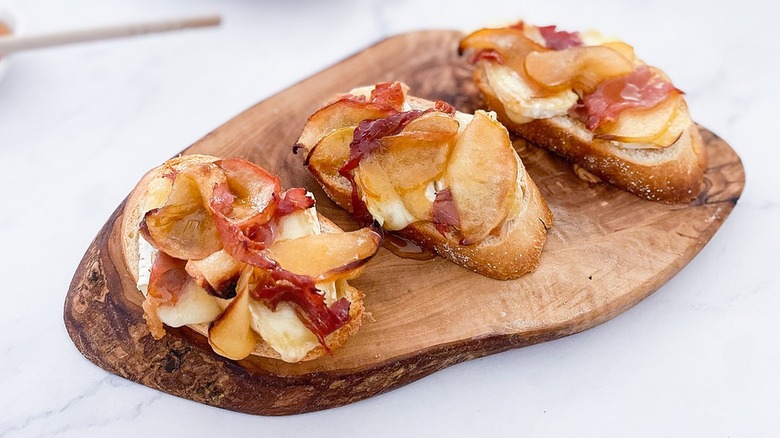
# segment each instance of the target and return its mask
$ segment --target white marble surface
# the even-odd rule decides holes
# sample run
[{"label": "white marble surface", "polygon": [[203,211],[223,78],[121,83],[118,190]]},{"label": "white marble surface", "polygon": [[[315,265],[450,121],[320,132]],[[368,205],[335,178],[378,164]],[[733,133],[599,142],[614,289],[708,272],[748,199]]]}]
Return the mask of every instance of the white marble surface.
[{"label": "white marble surface", "polygon": [[[765,0],[748,0],[737,3],[693,1],[541,1],[417,2],[409,0],[167,1],[16,0],[0,2],[17,12],[27,33],[211,12],[221,13],[225,23],[219,28],[41,50],[13,55],[0,85],[0,185],[4,192],[0,218],[3,287],[0,311],[0,437],[35,436],[348,436],[368,434],[382,436],[688,436],[751,437],[780,435],[780,334],[775,323],[780,305],[779,171],[780,153],[775,133],[780,96],[776,14]],[[108,374],[84,359],[71,342],[62,323],[63,300],[75,268],[97,231],[139,178],[145,172],[249,106],[384,37],[400,32],[429,28],[475,28],[523,17],[538,24],[556,23],[568,29],[597,28],[632,42],[641,56],[664,69],[686,93],[694,118],[726,139],[743,159],[748,181],[740,202],[716,236],[678,276],[636,307],[608,323],[578,335],[457,365],[403,388],[346,407],[309,414],[277,418],[242,415],[179,399]]]}]

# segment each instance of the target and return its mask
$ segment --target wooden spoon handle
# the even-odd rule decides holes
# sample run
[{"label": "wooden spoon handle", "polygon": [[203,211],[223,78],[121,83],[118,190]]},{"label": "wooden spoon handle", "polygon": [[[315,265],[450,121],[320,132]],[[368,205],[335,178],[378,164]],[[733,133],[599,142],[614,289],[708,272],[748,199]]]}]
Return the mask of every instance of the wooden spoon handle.
[{"label": "wooden spoon handle", "polygon": [[0,37],[0,54],[7,54],[18,51],[75,43],[100,40],[184,29],[219,25],[222,21],[219,15],[209,15],[207,16],[121,25],[35,35],[8,36]]}]

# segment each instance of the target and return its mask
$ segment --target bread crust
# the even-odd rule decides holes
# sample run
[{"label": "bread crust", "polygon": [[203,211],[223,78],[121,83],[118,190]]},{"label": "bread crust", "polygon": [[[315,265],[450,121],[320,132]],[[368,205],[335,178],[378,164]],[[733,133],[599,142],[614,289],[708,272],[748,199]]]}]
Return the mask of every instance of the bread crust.
[{"label": "bread crust", "polygon": [[[138,268],[139,256],[138,239],[140,234],[139,226],[144,214],[144,202],[151,182],[156,178],[162,177],[170,169],[179,171],[194,166],[217,161],[221,158],[207,155],[193,154],[178,156],[151,170],[144,175],[128,197],[124,206],[121,227],[123,255],[127,269],[133,278],[134,282],[138,282]],[[343,326],[326,337],[326,343],[331,351],[341,347],[347,339],[357,332],[364,318],[365,312],[363,301],[363,292],[349,285],[346,280],[336,280],[337,296],[347,298],[350,302],[350,320]],[[258,341],[251,355],[276,359],[281,359],[281,355],[269,345],[257,336]],[[331,233],[344,232],[336,224],[318,213],[322,233]],[[304,355],[301,361],[311,360],[330,354],[326,349],[319,345]],[[203,336],[208,337],[209,324],[195,324],[186,326]]]},{"label": "bread crust", "polygon": [[549,150],[582,167],[605,181],[645,199],[668,203],[686,203],[696,198],[704,187],[704,173],[707,167],[707,158],[698,128],[692,123],[672,146],[661,149],[626,149],[611,141],[593,138],[582,122],[566,115],[545,119],[538,119],[525,123],[516,123],[509,116],[504,106],[486,79],[483,64],[479,64],[474,74],[475,81],[488,108],[496,112],[499,120],[511,131],[534,144]]},{"label": "bread crust", "polygon": [[521,213],[505,222],[504,228],[498,236],[489,236],[482,241],[472,245],[461,245],[457,237],[449,234],[444,236],[437,230],[431,222],[419,222],[411,224],[396,233],[402,237],[411,240],[453,262],[473,271],[498,280],[507,280],[517,278],[536,269],[540,260],[548,229],[552,226],[553,215],[533,181],[528,177],[524,190],[527,194],[524,209]]},{"label": "bread crust", "polygon": [[[523,205],[516,216],[506,219],[503,225],[496,235],[491,235],[476,244],[468,245],[460,245],[460,237],[451,233],[444,235],[437,230],[431,221],[414,222],[403,229],[394,233],[438,254],[448,260],[480,274],[496,279],[503,280],[514,279],[535,270],[539,263],[547,231],[552,226],[553,215],[537,186],[530,178],[518,156],[518,174],[522,181],[519,188],[523,191]],[[327,194],[337,205],[352,213],[351,185],[346,178],[323,178],[324,171],[309,164],[309,170]],[[421,107],[433,107],[434,103],[424,99],[409,96],[408,100],[414,108]],[[302,145],[311,148],[315,145]]]}]

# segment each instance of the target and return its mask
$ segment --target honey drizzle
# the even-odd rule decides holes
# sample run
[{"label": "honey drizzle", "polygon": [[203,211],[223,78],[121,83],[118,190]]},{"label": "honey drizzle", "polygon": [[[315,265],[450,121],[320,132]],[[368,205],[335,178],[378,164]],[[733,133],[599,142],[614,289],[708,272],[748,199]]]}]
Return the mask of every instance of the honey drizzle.
[{"label": "honey drizzle", "polygon": [[433,252],[428,250],[409,240],[392,233],[385,233],[383,241],[383,246],[397,256],[403,258],[423,261],[433,259],[437,255]]}]

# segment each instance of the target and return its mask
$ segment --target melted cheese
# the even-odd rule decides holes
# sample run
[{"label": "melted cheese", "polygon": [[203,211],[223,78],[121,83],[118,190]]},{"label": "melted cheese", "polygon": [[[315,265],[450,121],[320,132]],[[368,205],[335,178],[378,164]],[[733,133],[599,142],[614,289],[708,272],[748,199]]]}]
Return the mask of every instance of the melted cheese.
[{"label": "melted cheese", "polygon": [[510,67],[491,63],[485,66],[486,80],[498,98],[504,105],[507,115],[516,123],[525,123],[535,119],[542,119],[567,114],[569,108],[576,104],[578,97],[570,88],[547,97],[538,97],[534,96],[535,91],[529,83]]},{"label": "melted cheese", "polygon": [[264,341],[280,354],[282,360],[289,362],[298,362],[311,350],[319,344],[316,336],[301,323],[293,307],[287,303],[280,303],[277,307],[276,311],[272,311],[262,303],[252,300],[250,304],[250,310],[252,317],[252,326],[255,331],[260,334]]},{"label": "melted cheese", "polygon": [[[272,311],[262,303],[255,301],[250,302],[250,311],[252,315],[252,327],[272,349],[278,352],[282,360],[289,362],[298,362],[310,351],[319,345],[317,338],[299,319],[293,307],[287,303],[280,303],[277,307],[276,311]],[[278,240],[293,239],[311,234],[320,234],[321,230],[316,209],[313,207],[305,211],[297,212],[286,217],[280,222]],[[336,301],[336,293],[335,282],[317,283],[317,288],[325,293],[325,302],[329,305]]]},{"label": "melted cheese", "polygon": [[393,231],[402,229],[416,221],[415,217],[410,213],[399,196],[396,193],[395,196],[384,196],[380,198],[368,197],[364,196],[363,200],[369,212],[383,228]]},{"label": "melted cheese", "polygon": [[221,306],[217,303],[217,299],[211,295],[204,289],[192,281],[187,283],[186,288],[179,297],[175,306],[160,306],[158,310],[158,315],[161,321],[166,325],[172,327],[180,327],[185,325],[207,323],[213,321],[222,311]]},{"label": "melted cheese", "polygon": [[149,244],[139,233],[138,242],[138,250],[139,256],[137,278],[138,278],[137,287],[146,297],[148,290],[149,280],[154,257],[156,253],[156,249]]}]

